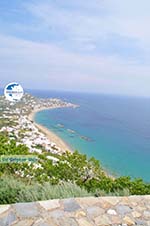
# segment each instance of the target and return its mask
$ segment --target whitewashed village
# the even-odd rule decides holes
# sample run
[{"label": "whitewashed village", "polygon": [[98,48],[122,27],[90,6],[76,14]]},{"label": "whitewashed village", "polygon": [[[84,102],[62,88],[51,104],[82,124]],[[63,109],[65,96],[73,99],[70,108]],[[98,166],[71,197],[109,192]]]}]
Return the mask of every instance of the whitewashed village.
[{"label": "whitewashed village", "polygon": [[10,139],[13,139],[17,141],[17,145],[22,144],[26,145],[29,149],[29,152],[33,153],[37,153],[41,154],[43,149],[44,150],[54,154],[61,154],[67,150],[63,150],[58,145],[51,140],[49,140],[45,134],[38,129],[32,120],[29,116],[32,112],[40,110],[52,108],[73,107],[77,107],[76,105],[69,103],[63,101],[59,99],[48,99],[36,98],[28,94],[25,94],[21,102],[13,104],[8,101],[6,101],[4,97],[0,96],[0,122],[2,122],[0,125],[0,132],[5,132],[9,135]]}]

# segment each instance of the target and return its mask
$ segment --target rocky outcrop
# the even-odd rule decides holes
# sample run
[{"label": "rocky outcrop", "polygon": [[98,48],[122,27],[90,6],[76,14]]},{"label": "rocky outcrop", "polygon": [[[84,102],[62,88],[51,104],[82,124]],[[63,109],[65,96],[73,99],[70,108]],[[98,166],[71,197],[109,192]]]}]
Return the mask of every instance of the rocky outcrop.
[{"label": "rocky outcrop", "polygon": [[129,225],[150,226],[150,196],[132,196],[128,197],[102,197],[96,198],[92,197],[84,198],[73,198],[61,200],[55,200],[43,201],[31,203],[20,203],[9,205],[0,205],[0,226],[7,226],[11,225],[16,226],[76,226],[106,226],[110,225],[115,226],[127,226]]}]

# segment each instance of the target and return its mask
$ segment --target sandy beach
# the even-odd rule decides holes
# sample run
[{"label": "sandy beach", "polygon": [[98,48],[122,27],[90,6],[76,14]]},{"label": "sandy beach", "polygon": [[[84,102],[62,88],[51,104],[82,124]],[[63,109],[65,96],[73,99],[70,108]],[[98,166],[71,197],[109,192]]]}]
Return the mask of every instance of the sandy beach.
[{"label": "sandy beach", "polygon": [[[32,120],[34,124],[39,130],[40,131],[45,134],[46,137],[52,142],[53,142],[59,147],[63,150],[66,151],[73,152],[73,151],[61,138],[51,131],[45,127],[41,125],[36,123],[34,119],[36,113],[40,111],[51,109],[53,109],[56,107],[52,107],[50,108],[46,108],[34,109],[28,116],[28,117],[31,122]],[[115,179],[115,176],[111,174],[105,169],[103,169],[104,172],[106,176],[108,176],[112,178],[113,179]]]},{"label": "sandy beach", "polygon": [[71,150],[71,149],[61,138],[51,131],[45,127],[41,125],[36,123],[34,119],[35,118],[35,114],[40,111],[44,110],[53,109],[54,107],[50,108],[46,108],[34,109],[28,116],[29,120],[32,121],[33,121],[34,125],[43,133],[44,133],[47,138],[52,142],[56,144],[56,147],[57,145],[60,149],[61,147],[61,150],[68,151],[72,152],[74,150]]}]

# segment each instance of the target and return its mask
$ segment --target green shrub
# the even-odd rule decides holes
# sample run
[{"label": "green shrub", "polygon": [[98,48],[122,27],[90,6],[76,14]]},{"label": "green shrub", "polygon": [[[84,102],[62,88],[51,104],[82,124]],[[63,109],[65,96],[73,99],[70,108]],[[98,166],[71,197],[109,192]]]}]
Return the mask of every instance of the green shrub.
[{"label": "green shrub", "polygon": [[26,189],[26,185],[22,182],[16,179],[11,177],[3,176],[4,177],[0,178],[0,204],[4,204],[13,203],[17,202],[17,198],[19,193],[24,190]]},{"label": "green shrub", "polygon": [[[76,152],[63,154],[62,156],[58,155],[53,155],[60,160],[54,164],[52,160],[47,159],[47,155],[51,153],[42,152],[42,154],[38,155],[38,168],[34,164],[22,163],[19,164],[15,163],[8,163],[6,164],[0,163],[0,204],[4,203],[25,202],[58,198],[79,197],[92,195],[99,196],[113,195],[117,196],[132,195],[150,195],[150,183],[146,183],[141,179],[132,179],[129,177],[121,177],[113,179],[105,174],[99,162],[94,158],[88,159],[86,155],[80,154],[77,150]],[[15,141],[10,141],[7,135],[0,133],[0,155],[10,154],[8,155],[29,154],[28,148],[24,145],[17,146]],[[20,173],[20,176],[16,173]],[[5,175],[11,175],[9,177]]]},{"label": "green shrub", "polygon": [[64,182],[60,184],[56,185],[53,185],[48,182],[41,184],[36,182],[32,182],[31,186],[27,184],[27,181],[22,180],[8,176],[4,175],[6,176],[0,179],[0,204],[7,204],[19,202],[31,202],[41,200],[54,199],[58,199],[74,197],[80,197],[91,196],[92,194],[87,192],[86,190],[81,188],[75,184],[70,183],[68,182]]},{"label": "green shrub", "polygon": [[93,194],[88,193],[85,189],[81,189],[80,187],[75,184],[70,183],[66,182],[57,185],[53,185],[47,182],[42,185],[37,183],[29,186],[24,190],[20,191],[17,200],[19,202],[29,202],[41,200],[56,199],[60,199],[74,197],[81,197],[90,196]]}]

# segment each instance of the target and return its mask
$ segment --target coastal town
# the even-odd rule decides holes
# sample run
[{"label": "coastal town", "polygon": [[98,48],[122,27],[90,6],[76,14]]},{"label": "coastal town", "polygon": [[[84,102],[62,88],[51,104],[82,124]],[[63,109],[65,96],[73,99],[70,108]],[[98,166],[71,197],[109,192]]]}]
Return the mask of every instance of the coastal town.
[{"label": "coastal town", "polygon": [[33,97],[29,94],[25,94],[21,101],[16,103],[10,102],[6,100],[2,95],[0,98],[0,132],[4,132],[8,134],[10,138],[17,141],[17,145],[22,144],[26,145],[31,153],[37,153],[41,154],[43,150],[55,154],[63,154],[66,150],[69,151],[67,145],[64,144],[63,141],[54,134],[49,131],[48,134],[45,131],[42,126],[39,125],[34,122],[34,114],[38,111],[46,109],[61,108],[68,107],[72,107],[74,108],[78,106],[55,98],[46,99]]}]

